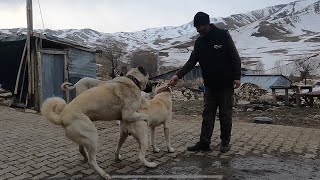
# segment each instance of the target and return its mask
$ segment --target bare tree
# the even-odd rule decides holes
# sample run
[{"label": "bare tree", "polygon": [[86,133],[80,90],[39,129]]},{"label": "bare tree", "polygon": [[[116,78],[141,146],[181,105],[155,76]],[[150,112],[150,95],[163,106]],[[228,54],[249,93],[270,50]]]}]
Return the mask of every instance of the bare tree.
[{"label": "bare tree", "polygon": [[133,67],[141,66],[144,67],[150,76],[151,77],[157,75],[158,65],[158,54],[152,51],[145,51],[139,50],[141,51],[137,51],[132,54],[130,60],[132,68]]},{"label": "bare tree", "polygon": [[279,60],[274,63],[274,66],[273,70],[275,74],[284,74],[283,60],[282,62],[282,60]]},{"label": "bare tree", "polygon": [[261,60],[260,60],[255,64],[254,69],[257,74],[264,74],[265,72],[264,64],[263,64]]},{"label": "bare tree", "polygon": [[293,70],[300,75],[300,79],[303,80],[305,80],[305,84],[306,84],[306,80],[311,74],[316,73],[316,70],[320,67],[319,60],[314,57],[320,56],[318,55],[320,54],[316,54],[305,58],[301,58],[293,61]]},{"label": "bare tree", "polygon": [[110,61],[111,65],[111,72],[110,76],[113,78],[115,78],[117,73],[116,71],[117,71],[120,59],[125,55],[123,48],[115,43],[111,43],[102,47],[102,51],[103,56],[104,56]]}]

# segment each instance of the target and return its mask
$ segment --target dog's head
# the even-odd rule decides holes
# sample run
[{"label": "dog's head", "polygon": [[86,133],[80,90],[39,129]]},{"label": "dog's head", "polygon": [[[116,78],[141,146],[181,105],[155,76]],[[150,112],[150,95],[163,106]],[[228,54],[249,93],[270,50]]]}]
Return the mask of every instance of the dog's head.
[{"label": "dog's head", "polygon": [[147,93],[154,93],[154,91],[156,87],[159,82],[158,81],[150,80],[149,80],[146,86],[146,89],[144,91]]},{"label": "dog's head", "polygon": [[133,68],[125,75],[130,76],[128,75],[132,76],[138,80],[140,84],[138,85],[140,85],[140,89],[143,90],[145,89],[148,82],[149,76],[149,75],[146,70],[142,67],[136,67],[138,68]]},{"label": "dog's head", "polygon": [[160,81],[156,86],[155,94],[158,94],[162,92],[167,92],[171,93],[171,88],[167,85],[169,84]]}]

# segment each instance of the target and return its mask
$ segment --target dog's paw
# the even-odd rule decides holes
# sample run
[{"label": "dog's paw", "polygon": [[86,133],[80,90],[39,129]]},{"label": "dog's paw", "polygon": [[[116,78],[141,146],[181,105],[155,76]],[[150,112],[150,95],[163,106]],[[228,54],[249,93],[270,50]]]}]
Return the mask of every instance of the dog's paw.
[{"label": "dog's paw", "polygon": [[116,124],[120,126],[120,121],[118,120],[117,119]]},{"label": "dog's paw", "polygon": [[147,162],[149,163],[145,164],[148,168],[154,168],[158,165],[156,163],[152,162]]},{"label": "dog's paw", "polygon": [[148,127],[149,125],[149,120],[148,119],[143,121],[147,122],[146,123]]},{"label": "dog's paw", "polygon": [[159,153],[160,151],[160,149],[156,147],[157,148],[153,148],[153,152],[155,153]]},{"label": "dog's paw", "polygon": [[171,147],[169,148],[168,149],[169,154],[170,153],[174,153],[175,151],[175,149]]},{"label": "dog's paw", "polygon": [[106,174],[102,175],[102,179],[103,178],[107,180],[111,180],[112,178],[109,174],[105,173]]},{"label": "dog's paw", "polygon": [[87,157],[86,159],[85,157],[84,159],[80,161],[83,163],[87,163],[88,161]]},{"label": "dog's paw", "polygon": [[115,155],[115,160],[117,161],[121,161],[122,159],[121,160],[121,155],[117,155],[119,156]]}]

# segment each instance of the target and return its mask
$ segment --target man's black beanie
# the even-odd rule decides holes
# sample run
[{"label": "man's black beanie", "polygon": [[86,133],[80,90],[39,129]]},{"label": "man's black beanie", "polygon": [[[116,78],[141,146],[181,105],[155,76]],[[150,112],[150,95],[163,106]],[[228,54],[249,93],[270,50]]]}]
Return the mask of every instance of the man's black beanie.
[{"label": "man's black beanie", "polygon": [[198,27],[202,25],[206,25],[210,24],[209,15],[203,12],[198,12],[194,17],[194,27]]}]

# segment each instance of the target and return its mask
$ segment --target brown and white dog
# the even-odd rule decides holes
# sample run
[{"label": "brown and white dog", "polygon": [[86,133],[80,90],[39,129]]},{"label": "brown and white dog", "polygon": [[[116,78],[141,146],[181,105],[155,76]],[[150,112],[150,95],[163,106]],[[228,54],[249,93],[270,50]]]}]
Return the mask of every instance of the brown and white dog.
[{"label": "brown and white dog", "polygon": [[120,153],[120,149],[123,144],[128,136],[131,135],[138,141],[140,149],[139,156],[140,161],[147,167],[155,167],[156,165],[155,163],[151,163],[145,160],[145,154],[148,147],[148,126],[151,130],[151,140],[154,152],[158,152],[161,150],[156,147],[155,140],[155,128],[163,124],[167,148],[168,152],[173,152],[176,150],[171,147],[170,140],[170,125],[172,118],[172,110],[171,89],[165,84],[160,84],[156,89],[156,94],[152,100],[146,100],[142,102],[140,110],[138,112],[146,114],[150,117],[148,123],[143,121],[129,122],[123,120],[120,124],[120,136],[117,149],[115,153],[115,159],[120,160],[121,158]]}]

